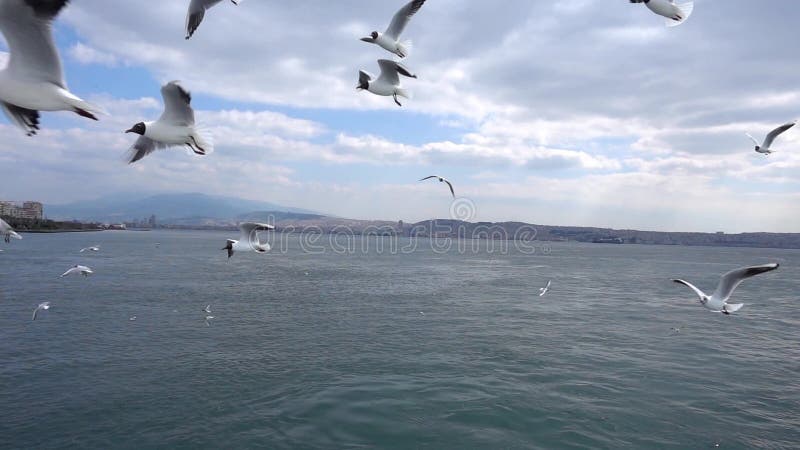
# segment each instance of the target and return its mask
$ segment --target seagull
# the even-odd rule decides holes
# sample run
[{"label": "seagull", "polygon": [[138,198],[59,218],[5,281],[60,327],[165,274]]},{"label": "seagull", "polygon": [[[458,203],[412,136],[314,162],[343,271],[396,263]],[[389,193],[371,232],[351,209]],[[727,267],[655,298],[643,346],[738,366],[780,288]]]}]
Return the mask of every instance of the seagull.
[{"label": "seagull", "polygon": [[99,252],[100,250],[100,246],[98,245],[93,246],[84,248],[82,248],[79,252],[79,253],[83,253],[87,251],[95,252]]},{"label": "seagull", "polygon": [[10,243],[12,237],[16,239],[21,240],[22,236],[17,233],[10,225],[1,218],[0,219],[0,234],[3,238],[6,243]]},{"label": "seagull", "polygon": [[[185,39],[190,39],[203,20],[206,11],[223,0],[191,0],[187,14],[186,21],[186,35]],[[234,5],[238,5],[244,0],[230,0]]]},{"label": "seagull", "polygon": [[164,112],[157,121],[145,122],[138,123],[125,132],[141,135],[129,151],[129,164],[140,160],[154,151],[172,146],[186,146],[199,155],[205,155],[213,151],[213,144],[211,139],[203,130],[199,130],[195,125],[194,111],[191,106],[191,94],[181,86],[178,81],[173,81],[166,84],[161,88],[161,92],[165,106]]},{"label": "seagull", "polygon": [[133,316],[129,318],[129,321],[135,321],[137,318],[137,316]]},{"label": "seagull", "polygon": [[52,22],[69,0],[1,0],[0,5],[0,28],[9,48],[10,56],[8,64],[0,73],[0,105],[9,119],[29,136],[36,135],[40,128],[40,111],[70,111],[87,118],[97,120],[96,115],[102,113],[101,109],[88,103],[69,92],[63,74],[61,62],[53,37]]},{"label": "seagull", "polygon": [[426,177],[419,180],[420,181],[424,181],[430,179],[436,178],[441,182],[446,183],[449,187],[453,198],[455,198],[455,195],[453,186],[451,182],[445,178],[437,175],[432,175],[427,177]]},{"label": "seagull", "polygon": [[547,285],[543,288],[540,288],[540,292],[539,296],[541,297],[545,295],[549,292],[551,285],[551,281],[548,281]]},{"label": "seagull", "polygon": [[741,304],[730,304],[728,301],[734,291],[743,280],[757,275],[777,269],[780,264],[775,263],[763,265],[746,267],[734,270],[727,273],[722,276],[713,294],[709,296],[689,282],[679,279],[673,279],[674,282],[688,286],[691,289],[699,296],[701,304],[713,312],[719,312],[727,315],[740,309],[745,305]]},{"label": "seagull", "polygon": [[412,78],[417,78],[417,75],[413,74],[405,67],[399,63],[390,60],[382,59],[377,61],[381,69],[381,75],[375,80],[373,75],[363,70],[359,71],[359,83],[356,90],[366,90],[374,94],[381,96],[392,96],[395,102],[398,106],[402,106],[397,97],[410,98],[410,92],[401,86],[399,75],[403,75]]},{"label": "seagull", "polygon": [[363,42],[373,43],[398,56],[402,59],[408,57],[412,45],[410,41],[400,42],[399,39],[410,20],[420,9],[424,4],[426,0],[412,0],[398,11],[394,16],[389,26],[383,34],[377,31],[373,31],[369,37],[365,37],[361,39]]},{"label": "seagull", "polygon": [[781,127],[776,128],[769,133],[761,144],[751,135],[749,133],[745,133],[755,144],[755,151],[762,154],[768,155],[774,152],[770,148],[776,138],[781,134],[785,132],[791,128],[796,125],[796,121],[793,121],[780,126]]},{"label": "seagull", "polygon": [[33,312],[32,319],[32,321],[35,321],[37,317],[39,311],[42,311],[50,309],[50,303],[48,302],[43,302],[42,304],[41,302]]},{"label": "seagull", "polygon": [[208,315],[205,318],[205,322],[207,326],[210,326],[210,320],[213,320],[214,318],[214,316]]},{"label": "seagull", "polygon": [[643,3],[653,12],[661,16],[666,17],[666,25],[669,27],[673,27],[679,25],[687,20],[692,13],[694,6],[694,2],[690,1],[682,4],[676,5],[673,0],[630,0],[630,3]]},{"label": "seagull", "polygon": [[93,274],[93,270],[86,266],[80,265],[75,265],[59,277],[61,278],[72,275],[82,275],[86,277]]},{"label": "seagull", "polygon": [[269,231],[274,230],[274,226],[266,224],[256,223],[247,223],[240,224],[241,235],[239,240],[228,239],[226,245],[222,250],[227,250],[228,258],[232,257],[235,251],[254,251],[258,253],[265,253],[270,251],[271,247],[269,243],[260,241],[258,234],[259,231]]},{"label": "seagull", "polygon": [[211,306],[210,304],[206,306],[203,310],[203,312],[207,313],[211,313]]}]

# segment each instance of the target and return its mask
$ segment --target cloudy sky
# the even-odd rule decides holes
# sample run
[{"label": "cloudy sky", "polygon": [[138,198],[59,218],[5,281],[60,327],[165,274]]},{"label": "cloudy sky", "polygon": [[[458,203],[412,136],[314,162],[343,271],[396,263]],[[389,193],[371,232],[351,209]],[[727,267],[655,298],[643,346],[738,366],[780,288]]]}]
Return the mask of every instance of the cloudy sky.
[{"label": "cloudy sky", "polygon": [[[744,131],[761,137],[773,127],[800,116],[800,62],[796,50],[800,3],[793,0],[758,2],[743,0],[698,0],[691,20],[677,28],[666,28],[661,18],[626,0],[429,0],[405,32],[414,42],[414,52],[405,62],[420,78],[404,82],[415,94],[400,109],[390,99],[356,91],[358,69],[377,73],[376,60],[389,54],[357,39],[376,29],[383,30],[402,0],[250,0],[237,7],[225,1],[212,9],[191,41],[182,39],[187,0],[136,1],[74,0],[57,20],[55,30],[70,90],[110,111],[97,123],[66,113],[45,113],[41,135],[30,138],[0,117],[0,198],[63,203],[122,193],[198,192],[268,201],[352,218],[421,220],[449,216],[451,200],[445,186],[415,181],[434,172],[451,178],[459,194],[476,204],[476,220],[690,231],[800,231],[800,128],[784,134],[771,157],[756,155]],[[201,158],[177,149],[159,152],[130,167],[123,157],[135,138],[122,132],[138,121],[157,119],[161,109],[160,84],[178,78],[192,93],[198,120],[214,132],[216,152]]]}]

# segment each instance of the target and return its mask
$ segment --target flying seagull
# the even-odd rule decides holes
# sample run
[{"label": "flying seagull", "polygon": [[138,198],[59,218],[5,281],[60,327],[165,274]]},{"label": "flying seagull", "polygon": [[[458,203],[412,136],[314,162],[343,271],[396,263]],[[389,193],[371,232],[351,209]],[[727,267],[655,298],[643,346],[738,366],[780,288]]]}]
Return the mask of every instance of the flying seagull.
[{"label": "flying seagull", "polygon": [[207,313],[211,313],[211,306],[210,304],[206,306],[203,310],[203,312]]},{"label": "flying seagull", "polygon": [[50,309],[50,303],[48,302],[43,302],[42,304],[41,302],[33,312],[32,319],[32,321],[35,321],[40,310],[41,311],[42,311]]},{"label": "flying seagull", "polygon": [[796,121],[793,121],[780,126],[781,127],[776,128],[769,133],[761,144],[751,135],[749,133],[745,133],[755,144],[755,151],[762,154],[769,155],[774,151],[770,148],[774,141],[777,137],[791,128],[796,125]]},{"label": "flying seagull", "polygon": [[411,41],[400,42],[400,37],[410,20],[419,10],[424,4],[426,0],[412,0],[398,11],[394,16],[389,26],[383,34],[377,31],[373,31],[369,37],[365,37],[361,39],[363,42],[373,43],[398,56],[403,59],[409,55],[411,48]]},{"label": "flying seagull", "polygon": [[99,252],[100,250],[100,246],[98,245],[93,246],[84,248],[82,248],[79,252],[79,253],[83,253],[87,251],[95,252]]},{"label": "flying seagull", "polygon": [[236,251],[253,251],[259,253],[267,253],[271,248],[270,244],[266,242],[261,242],[258,235],[258,231],[269,231],[274,230],[274,226],[266,224],[248,222],[240,224],[240,230],[241,232],[239,240],[228,239],[225,247],[221,250],[227,250],[228,258],[231,258]]},{"label": "flying seagull", "polygon": [[689,282],[679,279],[674,279],[673,281],[687,286],[695,292],[699,297],[701,304],[713,312],[719,312],[727,315],[740,309],[744,304],[730,304],[728,301],[734,291],[742,281],[748,278],[777,269],[780,264],[774,263],[765,265],[746,267],[734,270],[727,273],[722,276],[714,292],[709,296]]},{"label": "flying seagull", "polygon": [[194,112],[191,106],[191,94],[181,86],[178,81],[172,81],[163,86],[161,90],[165,108],[160,118],[156,121],[138,123],[125,132],[141,135],[129,151],[129,164],[140,160],[154,151],[172,146],[186,146],[199,155],[205,155],[213,151],[213,144],[211,138],[203,130],[199,130],[195,125],[195,119]]},{"label": "flying seagull", "polygon": [[694,6],[694,2],[690,1],[685,3],[676,5],[674,0],[630,0],[630,3],[643,3],[654,13],[666,18],[666,26],[671,27],[679,25],[687,20],[692,13]]},{"label": "flying seagull", "polygon": [[69,92],[63,74],[61,62],[53,37],[52,22],[69,0],[0,0],[0,29],[6,40],[10,54],[8,66],[0,72],[0,105],[7,116],[13,123],[24,130],[28,136],[36,135],[40,128],[40,111],[70,111],[90,119],[97,120],[96,115],[102,113],[101,109],[88,103]]},{"label": "flying seagull", "polygon": [[373,75],[363,70],[359,71],[359,83],[356,90],[366,90],[374,94],[381,96],[392,96],[395,102],[398,106],[402,106],[397,97],[410,98],[410,92],[403,88],[400,83],[399,75],[403,75],[411,78],[418,78],[415,74],[411,73],[408,69],[399,63],[389,60],[382,59],[377,61],[381,69],[381,75],[375,80]]},{"label": "flying seagull", "polygon": [[430,179],[436,178],[440,181],[438,182],[443,182],[447,184],[449,188],[454,199],[455,197],[454,189],[452,183],[443,177],[436,175],[432,175],[427,177],[426,177],[419,180],[420,181],[424,181]]},{"label": "flying seagull", "polygon": [[22,236],[17,233],[10,225],[1,218],[0,219],[0,234],[3,238],[6,243],[10,243],[12,237],[16,239],[21,240]]},{"label": "flying seagull", "polygon": [[[203,20],[206,11],[223,0],[191,0],[187,14],[186,21],[186,40],[190,39]],[[234,5],[238,5],[242,0],[230,0]]]},{"label": "flying seagull", "polygon": [[543,288],[540,288],[540,292],[539,296],[541,297],[547,294],[549,291],[551,287],[551,281],[548,281],[547,285]]},{"label": "flying seagull", "polygon": [[210,326],[210,321],[214,319],[214,316],[208,315],[205,318],[205,322],[207,326]]},{"label": "flying seagull", "polygon": [[82,275],[86,277],[94,273],[93,270],[86,266],[80,265],[75,265],[59,277],[61,278],[72,275]]}]

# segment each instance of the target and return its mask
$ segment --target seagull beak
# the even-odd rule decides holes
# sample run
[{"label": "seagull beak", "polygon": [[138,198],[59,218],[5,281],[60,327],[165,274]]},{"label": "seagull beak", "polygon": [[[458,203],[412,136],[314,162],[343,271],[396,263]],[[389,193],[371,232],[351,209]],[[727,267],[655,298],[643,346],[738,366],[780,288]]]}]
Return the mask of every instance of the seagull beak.
[{"label": "seagull beak", "polygon": [[125,131],[125,133],[135,133],[135,129],[133,128],[130,129]]},{"label": "seagull beak", "polygon": [[369,43],[373,43],[374,41],[375,40],[371,37],[364,37],[360,39],[361,41]]}]

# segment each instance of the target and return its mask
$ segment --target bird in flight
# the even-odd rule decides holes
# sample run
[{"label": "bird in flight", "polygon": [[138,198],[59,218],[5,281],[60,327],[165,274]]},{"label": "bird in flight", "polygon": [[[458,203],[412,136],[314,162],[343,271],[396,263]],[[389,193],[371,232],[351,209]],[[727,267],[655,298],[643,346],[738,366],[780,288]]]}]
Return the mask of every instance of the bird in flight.
[{"label": "bird in flight", "polygon": [[419,180],[420,181],[424,181],[430,179],[434,179],[434,178],[439,180],[439,182],[445,183],[448,185],[452,195],[454,199],[455,198],[455,194],[453,186],[451,182],[445,178],[437,175],[433,175],[426,177]]},{"label": "bird in flight", "polygon": [[732,304],[728,302],[734,291],[742,281],[748,278],[771,271],[775,270],[779,268],[779,263],[745,267],[728,272],[722,276],[714,292],[710,296],[689,282],[679,279],[673,279],[675,283],[683,284],[691,289],[698,295],[700,303],[705,307],[713,312],[718,312],[728,315],[742,308],[745,304]]},{"label": "bird in flight", "polygon": [[771,146],[777,137],[796,125],[796,121],[793,121],[780,126],[769,132],[762,143],[760,143],[751,135],[748,133],[744,133],[755,143],[755,151],[762,154],[768,155],[774,152],[771,148]]},{"label": "bird in flight", "polygon": [[413,16],[417,13],[424,4],[426,0],[413,0],[401,8],[394,16],[390,24],[384,33],[374,31],[367,37],[361,38],[362,41],[375,44],[396,55],[401,58],[405,58],[409,55],[411,48],[411,41],[400,42],[400,36],[403,32]]}]

